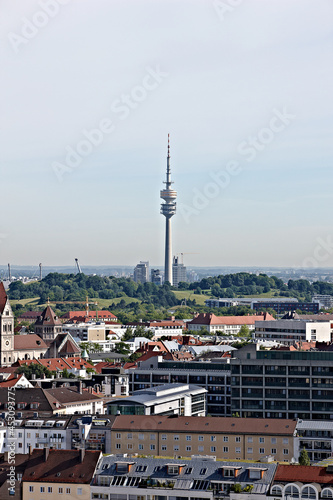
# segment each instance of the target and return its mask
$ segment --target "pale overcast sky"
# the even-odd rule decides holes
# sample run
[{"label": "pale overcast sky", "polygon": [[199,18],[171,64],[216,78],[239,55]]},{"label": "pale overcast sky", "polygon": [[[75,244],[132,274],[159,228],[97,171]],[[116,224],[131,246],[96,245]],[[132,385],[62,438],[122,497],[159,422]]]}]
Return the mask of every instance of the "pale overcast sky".
[{"label": "pale overcast sky", "polygon": [[185,263],[194,266],[300,266],[304,263],[333,266],[332,194],[333,174],[332,168],[333,0],[160,0],[1,0],[0,103],[1,164],[0,264],[71,265],[78,256],[82,265],[133,265],[142,259],[158,265],[163,263],[165,219],[159,212],[159,194],[165,176],[167,136],[170,132],[172,173],[178,195],[176,216],[172,219],[174,252],[194,253],[185,257]]}]

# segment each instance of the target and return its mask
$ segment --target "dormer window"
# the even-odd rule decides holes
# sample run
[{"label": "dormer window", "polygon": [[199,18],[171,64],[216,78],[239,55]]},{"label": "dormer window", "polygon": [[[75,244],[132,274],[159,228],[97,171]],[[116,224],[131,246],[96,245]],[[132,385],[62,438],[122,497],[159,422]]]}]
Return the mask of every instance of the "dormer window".
[{"label": "dormer window", "polygon": [[30,409],[38,409],[39,403],[35,402],[30,404]]},{"label": "dormer window", "polygon": [[268,469],[266,468],[255,468],[250,467],[249,469],[248,467],[248,473],[249,479],[256,480],[262,479],[265,471]]},{"label": "dormer window", "polygon": [[235,467],[225,466],[227,467],[222,467],[222,473],[223,477],[237,477],[238,474],[241,468],[242,467]]}]

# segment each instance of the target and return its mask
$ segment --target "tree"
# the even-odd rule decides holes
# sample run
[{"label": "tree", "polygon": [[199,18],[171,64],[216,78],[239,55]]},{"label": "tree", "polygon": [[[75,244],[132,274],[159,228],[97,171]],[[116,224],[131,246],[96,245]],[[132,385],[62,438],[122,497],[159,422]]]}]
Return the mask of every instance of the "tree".
[{"label": "tree", "polygon": [[305,448],[304,447],[300,454],[299,459],[299,465],[310,465],[310,461],[309,456]]},{"label": "tree", "polygon": [[242,325],[239,331],[238,335],[239,337],[243,337],[247,338],[251,337],[251,335],[249,327],[246,325]]},{"label": "tree", "polygon": [[117,354],[122,354],[127,355],[130,353],[130,349],[128,345],[126,343],[122,342],[118,342],[115,347],[114,352],[119,353]]},{"label": "tree", "polygon": [[37,379],[38,378],[43,378],[44,376],[47,378],[51,378],[52,375],[56,375],[57,374],[53,371],[47,370],[49,369],[44,366],[36,363],[32,363],[29,365],[25,364],[21,366],[17,369],[17,373],[20,374],[24,374],[27,379],[30,380],[32,379],[32,375],[35,375]]}]

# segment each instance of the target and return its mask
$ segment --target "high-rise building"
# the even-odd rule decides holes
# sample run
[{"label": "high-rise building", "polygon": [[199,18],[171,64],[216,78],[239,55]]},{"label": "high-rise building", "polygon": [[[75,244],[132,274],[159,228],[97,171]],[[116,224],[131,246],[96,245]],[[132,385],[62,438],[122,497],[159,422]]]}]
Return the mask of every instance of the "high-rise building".
[{"label": "high-rise building", "polygon": [[159,269],[151,269],[151,282],[157,285],[162,285],[163,279]]},{"label": "high-rise building", "polygon": [[134,269],[134,281],[144,283],[149,281],[149,262],[147,261],[140,261],[140,262]]},{"label": "high-rise building", "polygon": [[172,269],[172,245],[171,222],[171,218],[176,212],[176,202],[177,192],[171,189],[172,182],[171,179],[170,156],[170,151],[169,134],[168,136],[167,168],[166,176],[165,187],[166,188],[160,191],[160,196],[164,201],[161,206],[161,213],[165,216],[166,220],[165,252],[165,270],[164,281],[173,284]]},{"label": "high-rise building", "polygon": [[185,282],[187,281],[186,272],[186,268],[183,263],[180,262],[179,257],[174,256],[173,259],[173,265],[172,269],[173,279],[173,286],[178,286],[179,282]]}]

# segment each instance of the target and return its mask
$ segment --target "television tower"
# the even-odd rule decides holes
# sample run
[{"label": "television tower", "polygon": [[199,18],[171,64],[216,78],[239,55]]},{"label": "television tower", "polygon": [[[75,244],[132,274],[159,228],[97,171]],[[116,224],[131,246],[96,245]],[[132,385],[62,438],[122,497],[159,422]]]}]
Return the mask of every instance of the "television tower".
[{"label": "television tower", "polygon": [[161,205],[161,213],[165,216],[166,220],[165,253],[165,272],[164,281],[173,284],[172,273],[172,245],[171,222],[171,218],[176,212],[176,202],[177,192],[171,189],[171,185],[174,183],[171,180],[170,157],[170,146],[169,133],[168,136],[167,166],[166,176],[165,187],[166,188],[160,191],[160,197],[165,201]]}]

